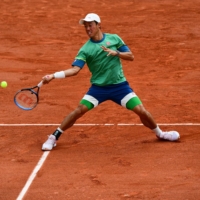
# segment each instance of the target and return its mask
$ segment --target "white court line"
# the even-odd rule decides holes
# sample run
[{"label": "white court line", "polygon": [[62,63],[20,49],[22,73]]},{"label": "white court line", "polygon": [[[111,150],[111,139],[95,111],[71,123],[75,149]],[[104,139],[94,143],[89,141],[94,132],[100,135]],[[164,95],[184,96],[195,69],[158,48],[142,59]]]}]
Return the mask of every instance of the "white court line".
[{"label": "white court line", "polygon": [[20,193],[16,200],[22,200],[29,188],[34,179],[37,174],[37,173],[40,169],[47,157],[50,152],[51,151],[45,151],[37,164],[29,178],[26,183],[24,187]]},{"label": "white court line", "polygon": [[[200,126],[200,123],[157,123],[157,125],[162,126]],[[116,125],[120,126],[143,126],[143,124],[128,124],[127,124],[120,123]]]},{"label": "white court line", "polygon": [[[129,123],[131,124],[124,123],[110,124],[104,123],[106,124],[74,124],[74,126],[143,126],[143,124],[139,123],[133,124]],[[160,126],[200,126],[200,123],[156,123]],[[0,124],[0,126],[58,126],[61,124]]]},{"label": "white court line", "polygon": [[[29,188],[38,172],[42,166],[48,155],[49,155],[50,151],[45,151],[33,171],[26,183],[24,187],[20,193],[16,200],[22,200]],[[122,126],[141,126],[144,124],[133,124],[119,123],[117,124],[73,124],[76,126],[115,126],[113,125]],[[58,126],[61,124],[0,124],[0,126]],[[158,125],[177,126],[199,126],[200,124],[200,123],[161,123],[159,124],[158,122]]]}]

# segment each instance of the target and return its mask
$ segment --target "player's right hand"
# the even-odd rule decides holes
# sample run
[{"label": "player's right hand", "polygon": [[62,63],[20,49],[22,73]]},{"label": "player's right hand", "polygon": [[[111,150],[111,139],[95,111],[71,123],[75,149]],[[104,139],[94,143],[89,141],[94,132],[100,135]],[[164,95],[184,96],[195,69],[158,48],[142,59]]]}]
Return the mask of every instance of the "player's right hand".
[{"label": "player's right hand", "polygon": [[48,75],[46,75],[42,78],[43,84],[48,84],[53,78],[54,80],[54,75],[52,74]]}]

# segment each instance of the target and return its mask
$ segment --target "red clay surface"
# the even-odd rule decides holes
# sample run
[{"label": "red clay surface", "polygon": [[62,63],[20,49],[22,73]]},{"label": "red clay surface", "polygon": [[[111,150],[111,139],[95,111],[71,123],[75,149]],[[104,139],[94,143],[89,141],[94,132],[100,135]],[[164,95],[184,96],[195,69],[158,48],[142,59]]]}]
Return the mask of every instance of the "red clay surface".
[{"label": "red clay surface", "polygon": [[[102,18],[102,29],[106,32],[119,34],[131,49],[135,56],[135,62],[123,61],[124,69],[127,79],[146,107],[152,114],[158,123],[170,124],[175,123],[200,123],[200,69],[200,2],[196,0],[162,0],[125,1],[113,0],[91,1],[87,0],[49,1],[16,1],[6,0],[0,2],[0,81],[6,80],[9,84],[6,89],[0,88],[0,181],[0,200],[12,200],[17,198],[43,153],[41,149],[41,145],[57,126],[7,126],[3,124],[59,124],[67,114],[75,108],[89,87],[90,74],[86,66],[78,76],[62,80],[56,80],[48,85],[42,86],[40,94],[40,104],[32,111],[22,111],[13,104],[13,97],[16,91],[22,88],[36,85],[44,75],[65,69],[70,67],[77,52],[83,43],[88,39],[83,27],[78,25],[78,21],[89,12],[97,12]],[[26,200],[44,199],[75,200],[123,200],[127,199],[184,200],[195,200],[200,199],[200,141],[199,126],[189,126],[183,125],[177,126],[160,126],[165,130],[176,130],[180,132],[181,140],[175,143],[158,141],[151,131],[142,126],[117,126],[118,122],[129,124],[140,123],[138,117],[131,112],[111,102],[105,102],[76,122],[80,124],[99,124],[112,123],[114,126],[74,126],[63,134],[57,146],[50,154],[31,185],[24,198]]]}]

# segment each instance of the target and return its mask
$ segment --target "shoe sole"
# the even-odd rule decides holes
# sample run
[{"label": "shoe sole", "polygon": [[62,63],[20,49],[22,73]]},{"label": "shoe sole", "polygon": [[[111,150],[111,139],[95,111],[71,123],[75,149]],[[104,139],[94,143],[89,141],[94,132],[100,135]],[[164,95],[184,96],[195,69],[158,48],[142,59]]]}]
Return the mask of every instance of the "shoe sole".
[{"label": "shoe sole", "polygon": [[176,140],[170,140],[162,138],[161,138],[156,135],[156,137],[160,140],[164,141],[175,142],[179,140],[180,139],[180,135]]}]

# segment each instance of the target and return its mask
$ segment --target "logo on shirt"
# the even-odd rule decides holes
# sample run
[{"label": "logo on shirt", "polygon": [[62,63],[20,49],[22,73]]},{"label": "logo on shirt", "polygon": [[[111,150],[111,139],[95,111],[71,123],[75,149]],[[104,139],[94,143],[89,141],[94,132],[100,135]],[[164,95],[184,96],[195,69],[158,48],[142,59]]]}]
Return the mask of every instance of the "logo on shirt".
[{"label": "logo on shirt", "polygon": [[109,40],[107,43],[106,41],[106,45],[109,46],[110,44]]}]

